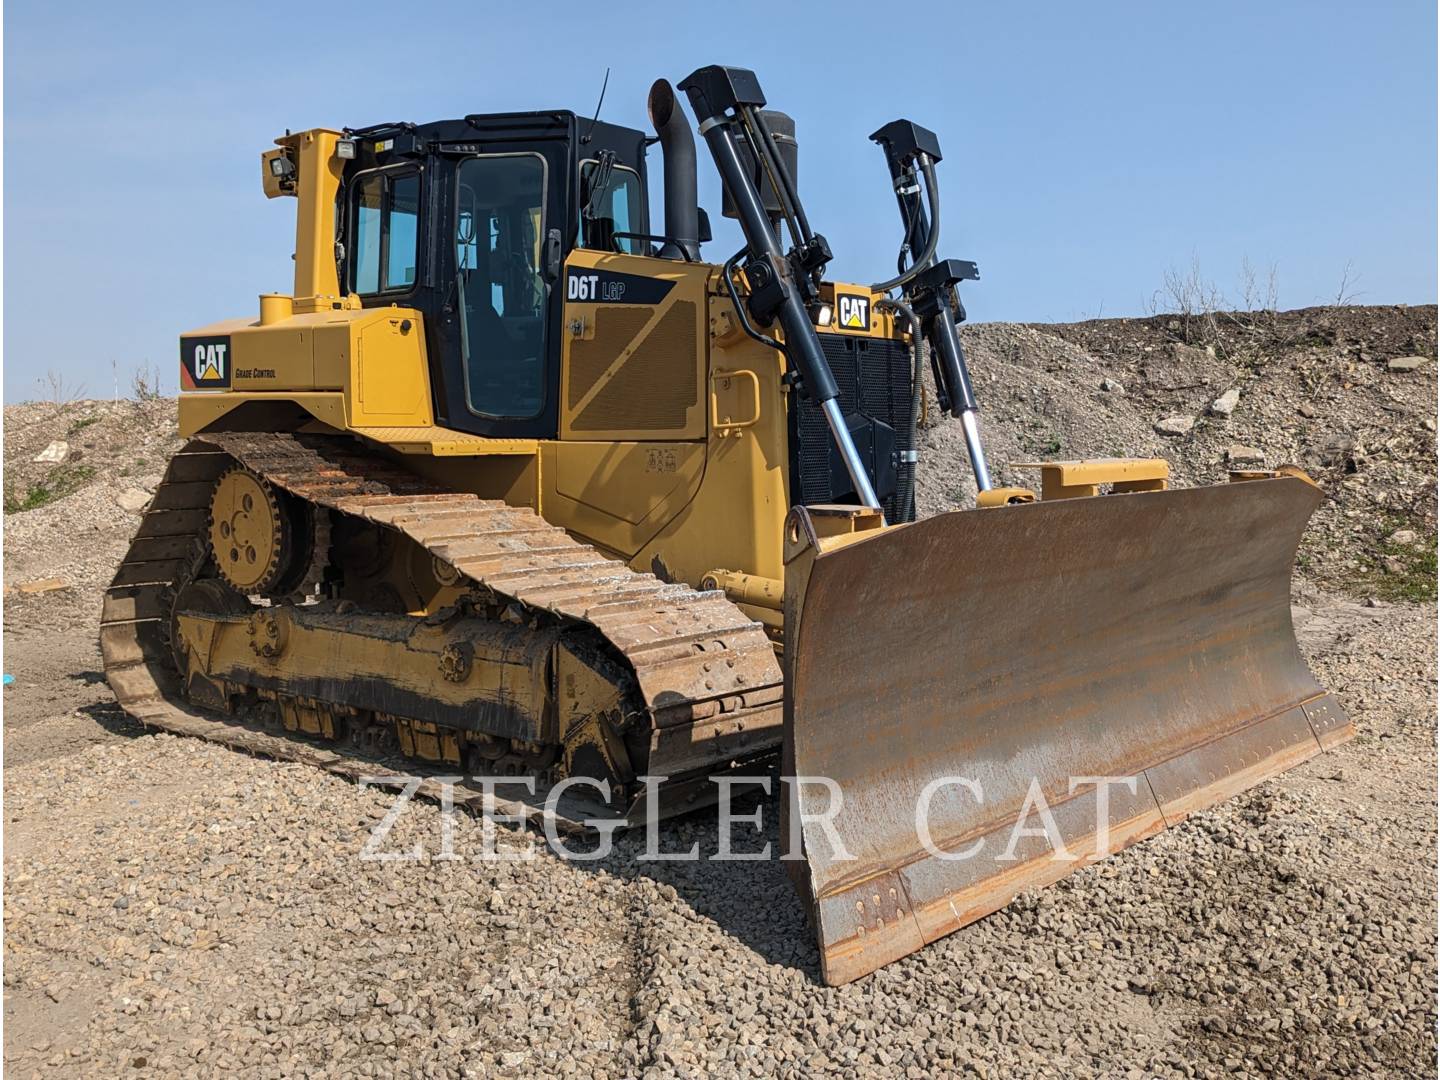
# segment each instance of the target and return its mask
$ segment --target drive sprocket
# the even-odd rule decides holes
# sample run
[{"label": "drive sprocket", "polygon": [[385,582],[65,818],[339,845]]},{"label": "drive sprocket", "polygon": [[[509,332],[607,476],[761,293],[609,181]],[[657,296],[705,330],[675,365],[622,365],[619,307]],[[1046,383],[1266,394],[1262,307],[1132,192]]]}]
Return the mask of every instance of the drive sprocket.
[{"label": "drive sprocket", "polygon": [[[242,595],[284,596],[301,587],[312,575],[315,552],[320,549],[316,529],[318,515],[301,500],[275,486],[242,465],[228,469],[215,483],[209,506],[208,540],[216,569],[225,582]],[[325,528],[324,547],[328,549],[328,527]]]}]

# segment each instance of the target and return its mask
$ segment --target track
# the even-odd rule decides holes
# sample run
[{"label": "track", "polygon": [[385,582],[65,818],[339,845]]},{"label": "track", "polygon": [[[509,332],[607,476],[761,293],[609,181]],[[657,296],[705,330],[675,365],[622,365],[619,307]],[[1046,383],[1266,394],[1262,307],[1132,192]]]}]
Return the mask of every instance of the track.
[{"label": "track", "polygon": [[[765,753],[779,744],[783,687],[772,645],[762,629],[717,592],[702,592],[634,571],[548,523],[532,510],[437,488],[345,438],[283,434],[217,433],[196,437],[175,456],[105,597],[100,635],[106,676],[125,710],[149,726],[280,759],[303,761],[348,777],[373,774],[384,759],[359,748],[278,734],[276,728],[202,710],[184,699],[172,656],[168,634],[175,591],[202,563],[210,495],[216,478],[237,462],[318,508],[361,519],[408,537],[476,589],[510,601],[537,616],[594,628],[629,673],[650,725],[650,773],[694,778],[667,789],[661,813],[678,812],[699,801],[705,768]],[[506,812],[534,815],[538,799],[499,802]],[[481,796],[456,789],[456,802],[477,802]],[[633,821],[643,808],[638,798],[625,813]],[[597,807],[575,802],[576,813],[589,813]]]}]

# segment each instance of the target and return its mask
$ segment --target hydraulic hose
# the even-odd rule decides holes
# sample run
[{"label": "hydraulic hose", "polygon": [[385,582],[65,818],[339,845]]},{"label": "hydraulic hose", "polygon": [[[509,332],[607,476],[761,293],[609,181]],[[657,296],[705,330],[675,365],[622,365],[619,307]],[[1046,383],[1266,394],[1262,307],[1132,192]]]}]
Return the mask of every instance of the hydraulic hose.
[{"label": "hydraulic hose", "polygon": [[890,280],[871,285],[871,291],[878,293],[886,293],[909,282],[916,274],[930,265],[934,259],[938,245],[940,230],[940,208],[939,191],[934,172],[934,165],[928,154],[920,153],[916,158],[925,181],[927,204],[929,216],[929,233],[924,249],[914,260],[909,268]]},{"label": "hydraulic hose", "polygon": [[901,461],[900,482],[897,500],[902,521],[914,521],[916,517],[915,495],[919,456],[917,444],[919,417],[922,405],[923,387],[924,340],[920,319],[908,304],[891,298],[883,298],[876,303],[876,308],[892,310],[905,319],[909,328],[912,363],[912,391],[905,438],[905,450]]}]

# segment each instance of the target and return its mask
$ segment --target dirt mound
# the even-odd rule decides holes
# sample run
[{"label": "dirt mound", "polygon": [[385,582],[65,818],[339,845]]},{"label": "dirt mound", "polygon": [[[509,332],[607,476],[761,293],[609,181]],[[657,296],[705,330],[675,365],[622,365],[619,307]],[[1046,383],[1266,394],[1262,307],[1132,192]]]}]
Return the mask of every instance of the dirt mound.
[{"label": "dirt mound", "polygon": [[[985,324],[966,327],[963,335],[981,403],[983,432],[996,481],[1034,487],[1037,472],[1016,467],[1020,462],[1108,456],[1161,456],[1170,462],[1177,486],[1223,482],[1229,466],[1298,464],[1320,483],[1329,497],[1312,522],[1300,552],[1299,569],[1310,580],[1361,598],[1429,599],[1435,596],[1436,494],[1436,307],[1319,308],[1280,313],[1233,313],[1189,321],[1169,316],[1048,326]],[[917,500],[922,516],[969,503],[975,491],[958,424],[933,413],[924,434]],[[1177,419],[1180,435],[1163,435],[1155,425]],[[1230,409],[1214,404],[1230,392]]]},{"label": "dirt mound", "polygon": [[[79,401],[63,405],[31,403],[4,408],[4,577],[9,622],[36,614],[46,622],[94,622],[98,616],[98,594],[109,582],[138,524],[139,512],[163,476],[168,459],[182,443],[176,434],[176,403],[173,398],[142,401]],[[58,577],[66,586],[54,593],[28,594],[25,586]]]}]

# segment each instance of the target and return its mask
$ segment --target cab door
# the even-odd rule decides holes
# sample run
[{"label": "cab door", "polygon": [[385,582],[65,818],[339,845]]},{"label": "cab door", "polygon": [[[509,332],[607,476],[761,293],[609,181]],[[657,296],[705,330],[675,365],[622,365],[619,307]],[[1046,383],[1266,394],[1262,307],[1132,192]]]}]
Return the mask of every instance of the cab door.
[{"label": "cab door", "polygon": [[557,243],[550,222],[560,220],[554,205],[564,194],[554,192],[552,154],[528,150],[477,154],[458,159],[451,175],[453,214],[439,222],[442,265],[453,258],[453,282],[440,324],[442,370],[437,372],[437,410],[452,429],[499,438],[554,437],[557,420],[559,361],[554,342],[558,328],[559,301],[545,265]]}]

